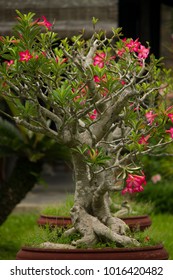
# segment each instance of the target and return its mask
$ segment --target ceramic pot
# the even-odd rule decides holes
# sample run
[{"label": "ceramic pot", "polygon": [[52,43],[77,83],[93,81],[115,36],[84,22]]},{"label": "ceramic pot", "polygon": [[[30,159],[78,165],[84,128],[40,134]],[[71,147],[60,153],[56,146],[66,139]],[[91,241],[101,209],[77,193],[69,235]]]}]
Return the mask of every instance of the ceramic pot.
[{"label": "ceramic pot", "polygon": [[22,247],[20,251],[16,254],[16,260],[168,260],[168,253],[162,245],[157,245],[155,246],[138,247],[132,248],[119,248],[89,249],[55,249],[26,247]]},{"label": "ceramic pot", "polygon": [[[43,226],[48,225],[51,227],[66,227],[71,224],[71,218],[69,217],[51,216],[45,215],[41,215],[38,220],[37,222],[39,226]],[[132,230],[138,229],[142,231],[152,225],[150,224],[152,223],[150,217],[146,215],[142,215],[144,216],[135,216],[122,218],[122,219],[130,228]]]}]

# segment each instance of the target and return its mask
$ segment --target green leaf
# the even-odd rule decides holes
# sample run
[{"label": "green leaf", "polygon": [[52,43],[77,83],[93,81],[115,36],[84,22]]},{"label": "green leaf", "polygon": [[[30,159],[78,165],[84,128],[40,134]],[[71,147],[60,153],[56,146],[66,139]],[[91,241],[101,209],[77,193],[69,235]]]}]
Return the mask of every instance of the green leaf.
[{"label": "green leaf", "polygon": [[69,85],[68,81],[66,81],[60,86],[62,87],[60,87],[55,90],[53,90],[53,94],[52,92],[55,101],[61,104],[61,105],[65,105],[66,104],[70,101],[71,101],[72,97],[73,99],[74,97],[72,93],[72,89],[71,85]]},{"label": "green leaf", "polygon": [[0,117],[0,135],[1,135],[0,139],[0,143],[1,155],[2,155],[4,151],[4,154],[8,154],[15,153],[18,151],[22,151],[25,145],[24,141],[20,132],[15,125]]}]

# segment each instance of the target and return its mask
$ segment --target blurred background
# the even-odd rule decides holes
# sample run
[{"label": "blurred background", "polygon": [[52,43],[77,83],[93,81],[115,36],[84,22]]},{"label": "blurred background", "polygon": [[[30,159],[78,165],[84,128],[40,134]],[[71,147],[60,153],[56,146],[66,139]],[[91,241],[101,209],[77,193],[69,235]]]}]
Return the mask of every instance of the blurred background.
[{"label": "blurred background", "polygon": [[45,14],[49,21],[54,22],[54,30],[58,32],[60,37],[70,37],[85,28],[85,36],[88,37],[92,31],[92,25],[91,20],[93,16],[99,19],[98,28],[104,28],[109,34],[113,25],[115,27],[118,26],[123,27],[123,31],[125,36],[135,39],[139,37],[143,43],[147,41],[150,42],[151,47],[156,56],[164,56],[167,60],[168,65],[172,64],[172,56],[169,51],[172,46],[173,40],[172,36],[173,32],[173,0],[159,0],[155,1],[147,0],[69,0],[24,0],[0,0],[0,34],[5,35],[10,34],[15,21],[16,14],[15,11],[17,9],[24,13],[31,11],[36,13],[38,18]]}]

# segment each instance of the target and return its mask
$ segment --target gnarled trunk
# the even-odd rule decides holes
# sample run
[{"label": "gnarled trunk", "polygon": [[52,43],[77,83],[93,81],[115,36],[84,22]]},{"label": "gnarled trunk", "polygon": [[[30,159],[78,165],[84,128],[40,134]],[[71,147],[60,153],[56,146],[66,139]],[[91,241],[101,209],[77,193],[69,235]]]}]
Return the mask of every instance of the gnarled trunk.
[{"label": "gnarled trunk", "polygon": [[74,153],[72,157],[73,159],[74,168],[76,185],[74,205],[71,210],[71,216],[73,225],[73,229],[67,230],[65,234],[68,235],[76,231],[81,232],[82,238],[74,242],[73,241],[73,245],[81,245],[83,244],[88,247],[92,246],[98,242],[100,238],[106,241],[113,241],[118,246],[124,246],[130,244],[138,245],[138,242],[134,239],[127,236],[128,227],[125,222],[118,218],[113,216],[110,211],[109,206],[107,187],[108,182],[106,174],[99,175],[95,175],[91,174],[89,166],[84,162],[83,158],[80,154]]}]

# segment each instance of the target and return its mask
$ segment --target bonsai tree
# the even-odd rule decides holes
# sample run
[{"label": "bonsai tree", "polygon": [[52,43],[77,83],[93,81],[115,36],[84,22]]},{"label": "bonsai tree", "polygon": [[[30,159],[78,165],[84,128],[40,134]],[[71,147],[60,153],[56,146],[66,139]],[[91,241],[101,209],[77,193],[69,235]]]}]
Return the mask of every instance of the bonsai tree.
[{"label": "bonsai tree", "polygon": [[140,163],[140,158],[144,155],[161,153],[166,145],[172,142],[173,132],[171,125],[173,121],[173,107],[167,105],[166,95],[169,91],[170,77],[170,71],[163,69],[160,60],[156,60],[152,54],[149,58],[150,48],[141,44],[139,39],[123,38],[120,28],[112,30],[112,37],[108,39],[104,30],[96,31],[96,24],[97,20],[93,17],[93,35],[89,40],[84,40],[84,31],[80,34],[69,39],[59,39],[57,34],[52,31],[53,26],[44,16],[40,19],[33,19],[34,13],[22,14],[18,11],[18,23],[14,29],[14,37],[0,37],[0,56],[4,61],[0,67],[0,89],[1,95],[15,106],[16,110],[14,119],[17,125],[23,126],[29,130],[46,135],[58,143],[62,143],[69,148],[73,165],[75,185],[74,205],[71,210],[71,215],[73,227],[65,232],[67,236],[77,231],[83,236],[72,244],[77,245],[84,244],[91,247],[101,238],[115,242],[119,247],[131,244],[138,245],[138,241],[128,236],[128,226],[119,218],[112,215],[110,209],[109,197],[111,192],[133,193],[143,191],[146,181],[144,170]]}]

